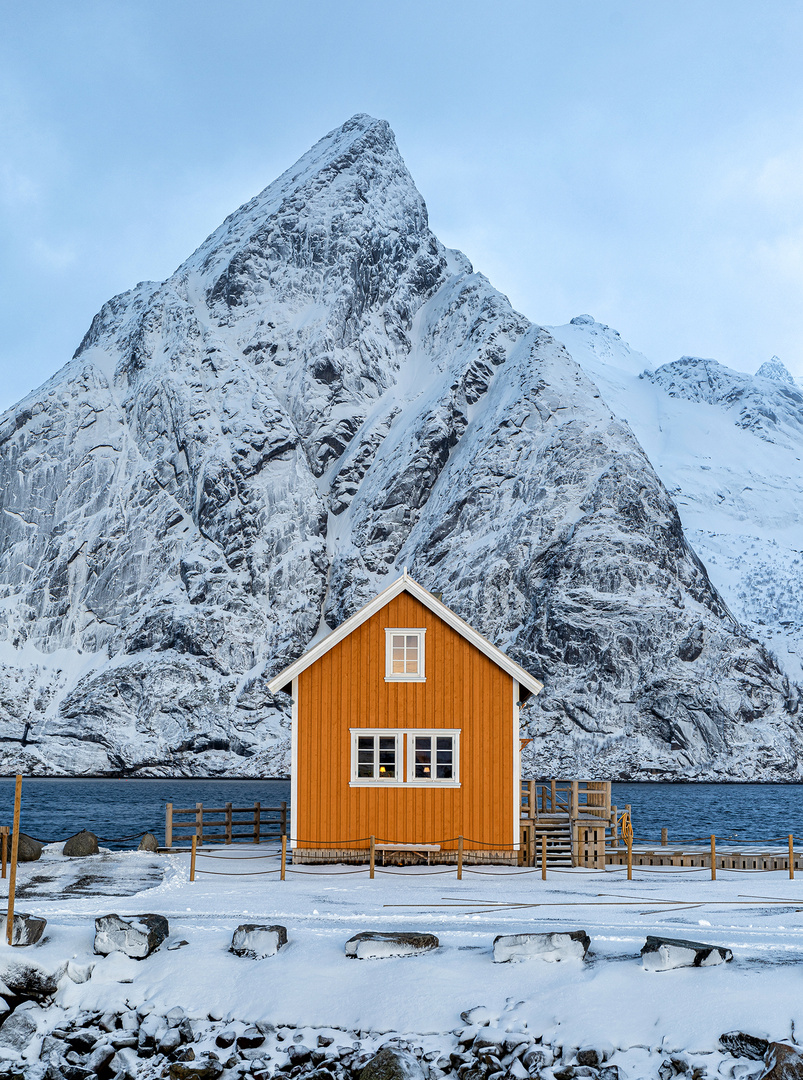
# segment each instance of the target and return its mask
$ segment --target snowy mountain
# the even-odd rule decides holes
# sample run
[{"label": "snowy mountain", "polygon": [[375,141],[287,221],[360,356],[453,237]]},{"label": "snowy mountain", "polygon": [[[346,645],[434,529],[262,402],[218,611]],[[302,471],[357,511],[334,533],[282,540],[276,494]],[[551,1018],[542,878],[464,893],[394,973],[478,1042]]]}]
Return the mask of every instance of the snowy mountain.
[{"label": "snowy mountain", "polygon": [[522,712],[534,738],[524,770],[530,774],[798,777],[800,692],[732,617],[684,535],[675,504],[627,424],[613,414],[594,383],[556,338],[518,314],[461,253],[443,248],[428,227],[426,210],[385,123],[360,114],[324,138],[289,171],[235,213],[164,283],[144,283],[103,305],[70,364],[0,419],[0,606],[0,719],[4,772],[275,775],[288,771],[287,705],[267,692],[266,679],[371,597],[406,565],[419,581],[546,683],[546,690]]},{"label": "snowy mountain", "polygon": [[708,569],[710,577],[736,617],[774,652],[785,671],[797,682],[803,681],[803,391],[777,357],[760,365],[754,377],[731,370],[713,360],[690,357],[653,369],[644,356],[631,350],[616,331],[582,315],[566,326],[550,329],[594,381],[617,416],[629,423],[679,508],[686,535]]}]

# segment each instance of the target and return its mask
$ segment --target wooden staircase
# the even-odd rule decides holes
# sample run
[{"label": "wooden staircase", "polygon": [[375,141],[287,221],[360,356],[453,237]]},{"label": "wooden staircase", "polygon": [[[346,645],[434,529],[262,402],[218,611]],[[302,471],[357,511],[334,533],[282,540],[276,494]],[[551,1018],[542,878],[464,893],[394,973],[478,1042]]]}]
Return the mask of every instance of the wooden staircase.
[{"label": "wooden staircase", "polygon": [[545,782],[522,781],[519,861],[521,865],[534,866],[541,864],[544,837],[546,841],[546,865],[553,868],[577,866],[605,867],[606,836],[611,830],[615,820],[615,810],[611,806],[611,787],[608,781],[552,781]]}]

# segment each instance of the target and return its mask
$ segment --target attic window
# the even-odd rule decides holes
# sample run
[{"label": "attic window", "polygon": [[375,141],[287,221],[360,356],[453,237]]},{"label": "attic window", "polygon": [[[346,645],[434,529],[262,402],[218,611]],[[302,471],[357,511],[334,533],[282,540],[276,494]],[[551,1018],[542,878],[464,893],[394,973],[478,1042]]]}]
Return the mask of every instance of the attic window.
[{"label": "attic window", "polygon": [[425,629],[417,628],[386,628],[386,681],[425,681]]}]

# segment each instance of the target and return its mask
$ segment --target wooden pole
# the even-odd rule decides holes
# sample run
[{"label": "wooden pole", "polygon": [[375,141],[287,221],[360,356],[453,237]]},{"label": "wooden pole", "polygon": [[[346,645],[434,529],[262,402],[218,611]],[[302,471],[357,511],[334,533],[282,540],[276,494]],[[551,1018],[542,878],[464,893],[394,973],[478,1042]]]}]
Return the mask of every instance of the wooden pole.
[{"label": "wooden pole", "polygon": [[225,844],[230,845],[232,841],[232,822],[233,818],[232,813],[232,803],[229,802],[225,804],[225,818],[226,826],[225,824],[226,835]]},{"label": "wooden pole", "polygon": [[627,880],[632,880],[632,829],[627,831]]},{"label": "wooden pole", "polygon": [[191,852],[190,875],[190,880],[192,883],[195,879],[196,863],[197,835],[193,835],[191,842]]},{"label": "wooden pole", "polygon": [[165,833],[165,848],[169,851],[172,847],[173,805],[171,801],[166,804]]},{"label": "wooden pole", "polygon": [[788,838],[789,850],[789,875],[790,879],[794,879],[794,839],[793,834],[789,834]]},{"label": "wooden pole", "polygon": [[281,805],[281,829],[283,834],[287,834],[287,805],[286,801],[282,801],[280,805]]},{"label": "wooden pole", "polygon": [[463,862],[463,838],[461,834],[458,838],[457,874],[457,879],[462,880]]},{"label": "wooden pole", "polygon": [[555,812],[556,802],[556,780],[552,779],[550,783],[550,810],[553,814]]},{"label": "wooden pole", "polygon": [[661,833],[661,846],[667,846],[668,842],[668,828],[662,828]]},{"label": "wooden pole", "polygon": [[7,875],[8,841],[9,826],[0,826],[1,867],[2,879],[5,879]]},{"label": "wooden pole", "polygon": [[371,834],[370,841],[370,878],[374,879],[375,873],[375,837]]},{"label": "wooden pole", "polygon": [[546,833],[542,833],[541,840],[541,872],[542,880],[547,880],[547,840]]},{"label": "wooden pole", "polygon": [[611,809],[612,836],[611,845],[614,849],[618,847],[618,807],[614,805]]},{"label": "wooden pole", "polygon": [[261,820],[261,804],[257,801],[254,805],[254,842],[257,846],[260,842]]},{"label": "wooden pole", "polygon": [[715,836],[713,833],[711,836],[711,880],[716,880],[716,845]]},{"label": "wooden pole", "polygon": [[21,774],[16,774],[12,845],[7,915],[7,943],[12,946],[15,891],[19,839],[21,792],[21,784],[22,778]]},{"label": "wooden pole", "polygon": [[196,835],[200,844],[203,845],[203,804],[200,802],[196,802]]},{"label": "wooden pole", "polygon": [[282,881],[286,880],[286,865],[287,843],[287,837],[284,832],[281,839],[282,840],[281,849],[281,865],[280,878]]}]

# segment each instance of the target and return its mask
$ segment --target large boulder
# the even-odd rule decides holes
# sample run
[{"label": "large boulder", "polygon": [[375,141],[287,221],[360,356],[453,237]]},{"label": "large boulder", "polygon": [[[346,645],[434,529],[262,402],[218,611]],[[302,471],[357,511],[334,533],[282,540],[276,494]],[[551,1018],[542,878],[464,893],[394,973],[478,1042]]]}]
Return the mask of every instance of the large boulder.
[{"label": "large boulder", "polygon": [[359,1080],[424,1080],[425,1073],[419,1061],[409,1052],[386,1047],[378,1052],[364,1067],[359,1075]]},{"label": "large boulder", "polygon": [[[12,938],[11,945],[16,946],[24,946],[36,944],[41,938],[47,922],[44,918],[39,918],[27,913],[15,912],[13,916]],[[7,912],[0,924],[0,941],[6,942],[7,926]]]},{"label": "large boulder", "polygon": [[693,941],[656,936],[648,936],[641,950],[642,964],[645,969],[654,971],[693,966],[697,967],[710,966],[732,961],[733,957],[732,951],[727,948]]},{"label": "large boulder", "polygon": [[731,1031],[721,1035],[719,1041],[721,1046],[735,1057],[742,1057],[754,1060],[763,1060],[769,1048],[769,1043],[768,1039],[738,1031]]},{"label": "large boulder", "polygon": [[65,975],[67,965],[63,964],[54,971],[28,960],[7,959],[0,963],[0,980],[15,998],[42,1002],[56,993],[60,980]]},{"label": "large boulder", "polygon": [[113,913],[96,918],[95,923],[96,930],[93,951],[104,956],[114,952],[121,952],[134,959],[142,959],[153,953],[169,935],[169,925],[166,917],[156,914],[142,914],[131,917],[127,920]]},{"label": "large boulder", "polygon": [[86,830],[82,831],[69,838],[66,842],[63,849],[63,855],[69,857],[83,857],[91,855],[98,854],[99,850],[97,837],[92,833]]},{"label": "large boulder", "polygon": [[759,1080],[803,1080],[803,1055],[800,1047],[771,1041],[765,1059],[766,1067]]},{"label": "large boulder", "polygon": [[406,932],[369,932],[359,933],[348,940],[345,946],[345,953],[348,958],[368,959],[385,958],[414,955],[430,951],[439,947],[439,941],[436,936],[428,933]]},{"label": "large boulder", "polygon": [[159,844],[154,834],[147,832],[143,834],[143,835],[138,846],[138,850],[153,853],[157,853],[159,849]]},{"label": "large boulder", "polygon": [[11,1050],[21,1053],[28,1047],[37,1030],[37,1023],[28,1008],[18,1007],[4,1022],[0,1031],[0,1048]]},{"label": "large boulder", "polygon": [[240,924],[233,934],[230,951],[236,955],[253,959],[260,959],[275,955],[281,947],[287,943],[287,932],[285,927],[280,925]]},{"label": "large boulder", "polygon": [[[19,862],[29,862],[36,861],[41,857],[43,849],[43,844],[39,841],[21,832],[19,836],[18,853],[17,857]],[[8,848],[9,858],[11,853],[13,838],[13,834],[10,834],[8,840]]]},{"label": "large boulder", "polygon": [[553,962],[571,959],[584,959],[590,945],[590,937],[584,930],[567,932],[528,933],[513,935],[498,935],[493,942],[494,958],[495,963],[537,959]]}]

